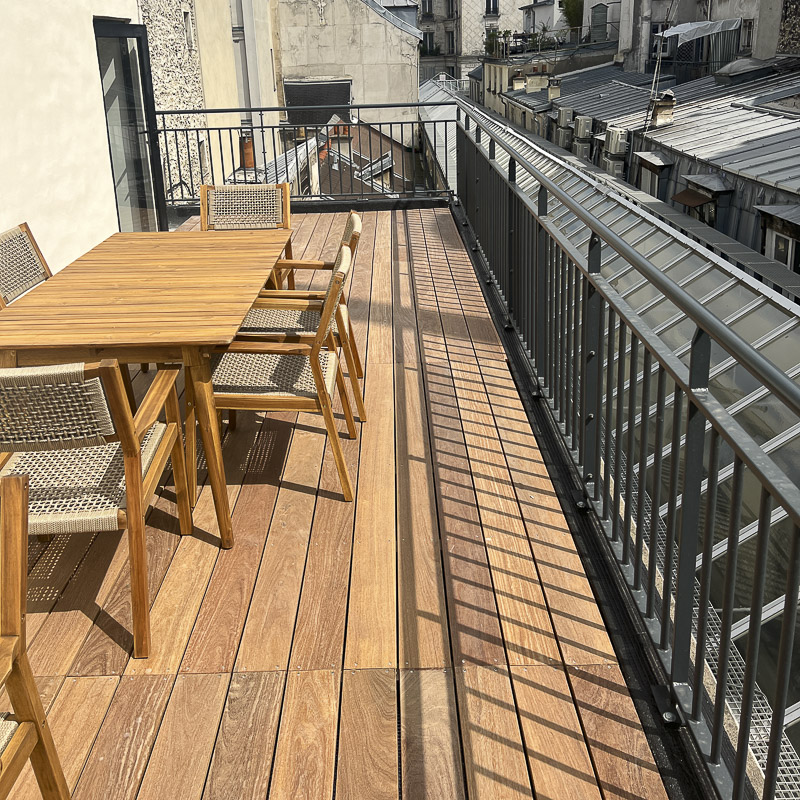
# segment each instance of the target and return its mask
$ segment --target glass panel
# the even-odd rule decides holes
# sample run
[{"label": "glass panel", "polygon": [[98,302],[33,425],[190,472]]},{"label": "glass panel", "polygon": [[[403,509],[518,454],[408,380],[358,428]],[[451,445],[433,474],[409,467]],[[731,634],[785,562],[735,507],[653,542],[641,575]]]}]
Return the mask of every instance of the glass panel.
[{"label": "glass panel", "polygon": [[788,264],[789,260],[789,240],[785,237],[776,234],[774,240],[774,251],[773,255],[774,259],[784,264]]},{"label": "glass panel", "polygon": [[774,330],[787,321],[790,317],[776,306],[766,303],[752,310],[729,326],[748,342],[753,343],[769,332]]},{"label": "glass panel", "polygon": [[139,55],[139,42],[134,38],[116,38],[98,37],[97,46],[104,99],[113,177],[121,231],[154,231],[158,229],[144,112],[144,100],[140,74]]}]

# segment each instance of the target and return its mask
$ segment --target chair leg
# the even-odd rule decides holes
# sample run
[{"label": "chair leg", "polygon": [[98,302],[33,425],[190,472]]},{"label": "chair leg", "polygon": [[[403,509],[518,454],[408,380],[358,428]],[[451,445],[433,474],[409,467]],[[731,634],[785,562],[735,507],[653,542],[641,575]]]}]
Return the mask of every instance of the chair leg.
[{"label": "chair leg", "polygon": [[184,434],[185,442],[185,459],[187,467],[187,482],[191,507],[194,508],[197,502],[197,433],[196,428],[195,405],[192,385],[190,380],[185,380],[185,430]]},{"label": "chair leg", "polygon": [[236,409],[228,409],[228,429],[233,432],[236,428],[237,419],[236,414]]},{"label": "chair leg", "polygon": [[18,719],[32,722],[36,729],[38,741],[29,757],[43,800],[69,800],[70,794],[57,753],[28,659],[27,653],[23,650],[18,657],[5,685],[14,712]]},{"label": "chair leg", "polygon": [[130,408],[135,414],[137,407],[137,405],[130,375],[130,367],[123,365],[120,370],[126,394]]},{"label": "chair leg", "polygon": [[177,438],[171,450],[171,454],[179,520],[181,535],[189,535],[193,533],[193,524],[184,448],[182,440],[179,402],[176,390],[174,386],[168,397],[166,405],[166,417],[168,422],[176,424],[178,432]]},{"label": "chair leg", "polygon": [[142,373],[146,373],[149,372],[150,364],[148,363],[142,362],[140,365],[140,369]]},{"label": "chair leg", "polygon": [[296,286],[295,285],[295,271],[290,269],[287,273],[287,288],[290,290],[295,290]]},{"label": "chair leg", "polygon": [[134,513],[132,508],[128,520],[129,553],[131,576],[131,592],[133,627],[134,645],[133,654],[134,658],[145,658],[149,655],[151,643],[150,636],[149,601],[147,561],[144,516],[140,513]]},{"label": "chair leg", "polygon": [[363,395],[357,372],[357,369],[351,346],[352,344],[348,335],[340,335],[341,348],[347,365],[348,373],[360,421],[366,422],[367,417]]},{"label": "chair leg", "polygon": [[357,431],[349,399],[347,392],[343,374],[340,363],[337,363],[337,369],[336,382],[347,426],[349,438],[354,440],[357,435]]},{"label": "chair leg", "polygon": [[352,351],[355,363],[356,370],[356,374],[360,379],[364,379],[364,370],[359,351],[356,343],[355,334],[350,317],[348,316],[348,337],[352,347]]},{"label": "chair leg", "polygon": [[318,399],[320,399],[321,410],[328,435],[329,440],[342,487],[344,500],[350,503],[353,499],[353,490],[343,453],[335,420],[327,393],[326,393]]}]

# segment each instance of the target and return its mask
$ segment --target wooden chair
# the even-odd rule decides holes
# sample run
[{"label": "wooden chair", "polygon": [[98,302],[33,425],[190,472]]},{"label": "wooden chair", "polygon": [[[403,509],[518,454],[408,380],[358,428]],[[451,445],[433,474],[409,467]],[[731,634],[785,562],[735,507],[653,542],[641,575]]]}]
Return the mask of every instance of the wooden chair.
[{"label": "wooden chair", "polygon": [[[0,309],[4,308],[28,291],[52,277],[52,273],[47,264],[33,236],[27,223],[23,223],[0,234]],[[137,408],[129,371],[126,367],[122,373],[126,394],[132,409]],[[141,364],[142,370],[146,372],[149,365]]]},{"label": "wooden chair", "polygon": [[[126,399],[119,366],[114,359],[98,363],[0,369],[0,475],[29,475],[30,484],[29,530],[33,534],[53,535],[128,530],[134,646],[134,657],[146,657],[150,650],[149,598],[144,516],[169,457],[172,461],[181,534],[190,534],[193,529],[182,440],[180,412],[175,384],[179,368],[160,369],[134,417]],[[158,421],[163,409],[167,422]]]},{"label": "wooden chair", "polygon": [[[321,314],[327,292],[278,291],[264,290],[245,318],[239,332],[239,338],[293,342],[313,343],[318,330]],[[366,412],[363,395],[358,379],[363,376],[363,369],[356,345],[348,309],[342,292],[341,300],[336,309],[332,331],[336,346],[340,346],[347,365],[351,386],[360,420],[366,422]],[[350,213],[341,246],[347,247],[354,259],[361,233],[361,218],[354,212]],[[292,260],[292,269],[330,270],[334,274],[334,262]]]},{"label": "wooden chair", "polygon": [[26,476],[11,476],[0,479],[0,684],[5,687],[13,711],[13,715],[0,715],[0,798],[6,798],[29,759],[44,800],[69,800],[70,794],[56,750],[27,655],[25,623],[27,580],[28,480]]},{"label": "wooden chair", "polygon": [[353,501],[353,491],[346,465],[332,408],[334,388],[338,388],[350,438],[355,438],[356,430],[332,333],[334,316],[351,264],[351,255],[348,248],[342,247],[338,255],[325,302],[319,316],[319,327],[312,342],[236,341],[213,356],[212,373],[217,409],[279,411],[315,411],[322,414],[346,501]]},{"label": "wooden chair", "polygon": [[[290,183],[276,184],[239,184],[214,186],[204,185],[200,187],[200,205],[201,231],[287,228],[291,228]],[[277,288],[281,288],[286,277],[288,289],[294,289],[294,271],[290,268],[274,270],[272,278]],[[284,252],[287,259],[292,259],[292,249],[289,241]]]}]

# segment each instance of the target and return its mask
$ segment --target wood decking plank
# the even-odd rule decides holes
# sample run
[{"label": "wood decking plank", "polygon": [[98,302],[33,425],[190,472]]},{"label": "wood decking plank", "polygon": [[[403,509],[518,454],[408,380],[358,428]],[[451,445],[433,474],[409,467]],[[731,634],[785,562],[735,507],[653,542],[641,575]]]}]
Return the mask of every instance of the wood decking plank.
[{"label": "wood decking plank", "polygon": [[332,797],[334,773],[341,673],[333,670],[317,670],[305,672],[293,672],[288,673],[276,748],[274,768],[268,800],[320,800]]},{"label": "wood decking plank", "polygon": [[336,797],[342,800],[397,800],[399,793],[398,767],[396,674],[394,670],[369,670],[344,671],[341,698],[339,745],[337,763]]},{"label": "wood decking plank", "polygon": [[267,795],[286,674],[286,672],[236,673],[232,678],[202,800],[263,800]]},{"label": "wood decking plank", "polygon": [[[67,785],[74,789],[118,685],[119,677],[68,678],[63,684],[48,713],[47,717]],[[11,795],[14,800],[39,800],[41,793],[29,763],[20,775]]]},{"label": "wood decking plank", "polygon": [[161,800],[165,797],[175,800],[199,800],[202,794],[230,678],[230,674],[187,674],[177,676],[136,800]]},{"label": "wood decking plank", "polygon": [[531,800],[534,796],[530,783],[524,748],[509,674],[505,668],[471,666],[456,670],[457,692],[468,794],[471,800],[495,800],[500,797],[506,800]]},{"label": "wood decking plank", "polygon": [[407,800],[461,800],[465,797],[463,771],[454,686],[454,673],[450,670],[408,670],[402,669],[399,679],[401,732],[400,737],[403,797]]},{"label": "wood decking plank", "polygon": [[287,450],[292,437],[291,415],[269,415],[259,429],[233,516],[234,529],[238,534],[235,548],[220,552],[205,594],[180,668],[180,672],[203,673],[231,672],[253,593],[253,588],[261,561],[270,521],[278,492],[278,486]]},{"label": "wood decking plank", "polygon": [[619,667],[615,663],[567,668],[568,674],[585,734],[605,800],[629,800],[633,797],[651,800],[667,800],[667,795],[634,705]]},{"label": "wood decking plank", "polygon": [[133,800],[137,793],[175,678],[171,676],[143,675],[122,678],[103,722],[73,796],[73,800]]},{"label": "wood decking plank", "polygon": [[515,700],[523,733],[525,748],[537,800],[601,800],[602,796],[597,786],[597,780],[563,666],[538,665],[527,667],[511,667],[511,674]]}]

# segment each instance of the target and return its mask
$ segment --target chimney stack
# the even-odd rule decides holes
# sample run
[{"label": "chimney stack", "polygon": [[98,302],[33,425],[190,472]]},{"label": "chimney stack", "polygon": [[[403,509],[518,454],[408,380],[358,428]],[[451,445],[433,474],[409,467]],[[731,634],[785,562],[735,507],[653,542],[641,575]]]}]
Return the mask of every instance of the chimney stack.
[{"label": "chimney stack", "polygon": [[674,110],[676,103],[676,99],[674,94],[670,89],[661,94],[659,98],[655,100],[652,112],[651,126],[655,128],[662,127],[672,123]]},{"label": "chimney stack", "polygon": [[552,101],[560,97],[560,88],[561,80],[558,78],[552,77],[549,79],[548,90],[548,101]]}]

